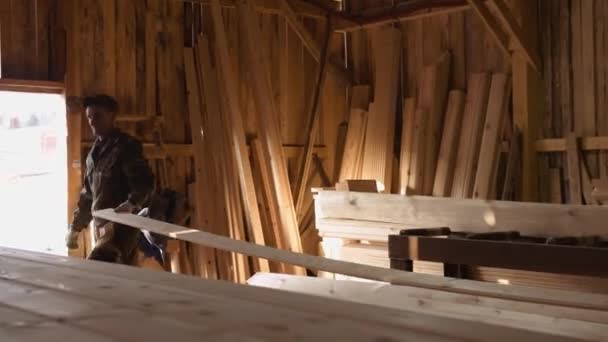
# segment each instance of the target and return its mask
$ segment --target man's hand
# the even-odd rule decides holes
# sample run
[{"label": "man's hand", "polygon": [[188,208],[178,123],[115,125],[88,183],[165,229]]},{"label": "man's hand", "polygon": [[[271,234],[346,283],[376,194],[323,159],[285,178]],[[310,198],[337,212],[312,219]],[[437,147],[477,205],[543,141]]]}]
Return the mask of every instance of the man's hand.
[{"label": "man's hand", "polygon": [[133,213],[135,212],[137,208],[133,204],[128,201],[126,201],[118,206],[113,210],[117,213]]},{"label": "man's hand", "polygon": [[74,231],[70,229],[66,235],[65,239],[66,243],[66,246],[70,249],[76,249],[79,247],[78,242],[79,232]]}]

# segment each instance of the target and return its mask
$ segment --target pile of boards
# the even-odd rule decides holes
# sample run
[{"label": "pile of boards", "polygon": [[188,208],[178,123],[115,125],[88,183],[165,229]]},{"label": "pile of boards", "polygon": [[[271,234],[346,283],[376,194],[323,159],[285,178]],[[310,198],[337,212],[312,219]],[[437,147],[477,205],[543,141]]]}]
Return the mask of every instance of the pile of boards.
[{"label": "pile of boards", "polygon": [[[327,257],[381,267],[390,267],[388,248],[388,235],[399,235],[400,231],[410,229],[448,227],[455,232],[485,233],[492,232],[517,231],[523,235],[545,237],[563,237],[606,236],[605,225],[608,215],[605,209],[599,206],[569,205],[429,197],[337,191],[320,191],[315,197],[316,228],[323,239],[322,244]],[[593,292],[606,292],[606,280],[593,277],[510,270],[487,267],[471,267],[470,278],[478,280],[496,282],[507,280],[511,284],[535,286]],[[413,272],[443,275],[443,264],[414,261]],[[331,274],[322,274],[339,279],[348,278]]]},{"label": "pile of boards", "polygon": [[[449,89],[451,56],[448,50],[436,61],[422,69],[416,97],[400,98],[399,86],[401,33],[396,29],[387,28],[373,31],[371,39],[373,53],[374,75],[373,91],[369,85],[353,86],[351,100],[351,111],[339,181],[362,179],[378,181],[381,192],[414,195],[427,195],[463,198],[508,199],[512,197],[514,176],[518,155],[517,135],[510,125],[509,105],[511,94],[511,80],[509,75],[481,73],[469,75],[468,89]],[[508,156],[503,158],[503,141],[507,141]],[[399,111],[403,116],[397,117]]]},{"label": "pile of boards", "polygon": [[[261,50],[252,43],[259,41],[259,27],[255,24],[252,6],[248,4],[238,4],[238,26],[242,33],[242,48],[246,51],[244,65],[248,72],[246,85],[253,93],[258,133],[254,138],[246,136],[240,105],[240,84],[236,68],[238,57],[230,52],[226,29],[219,1],[211,1],[210,10],[214,32],[212,36],[198,35],[194,47],[184,49],[184,60],[191,132],[193,140],[196,181],[190,192],[194,211],[192,227],[206,227],[210,232],[245,241],[301,252],[302,246],[298,224],[281,136],[271,86],[267,76],[269,69]],[[304,275],[304,269],[287,265],[271,264],[265,259],[251,259],[245,256],[191,245],[189,251],[193,269],[182,273],[192,273],[211,279],[229,280],[242,283],[254,272],[271,270]]]}]

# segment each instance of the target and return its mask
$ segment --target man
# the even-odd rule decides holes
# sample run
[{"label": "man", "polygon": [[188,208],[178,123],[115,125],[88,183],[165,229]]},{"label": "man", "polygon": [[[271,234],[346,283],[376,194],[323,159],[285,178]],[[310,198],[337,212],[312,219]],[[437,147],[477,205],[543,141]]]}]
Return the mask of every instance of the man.
[{"label": "man", "polygon": [[154,190],[154,181],[152,173],[143,155],[141,142],[116,128],[114,123],[119,104],[111,97],[104,94],[85,98],[84,105],[88,122],[95,137],[95,141],[86,159],[86,169],[83,187],[81,191],[78,206],[74,213],[73,221],[66,236],[66,245],[70,248],[78,248],[77,238],[79,233],[93,220],[97,244],[87,259],[128,264],[134,264],[141,232],[135,229],[92,217],[92,211],[113,208],[118,212],[136,213],[146,205]]}]

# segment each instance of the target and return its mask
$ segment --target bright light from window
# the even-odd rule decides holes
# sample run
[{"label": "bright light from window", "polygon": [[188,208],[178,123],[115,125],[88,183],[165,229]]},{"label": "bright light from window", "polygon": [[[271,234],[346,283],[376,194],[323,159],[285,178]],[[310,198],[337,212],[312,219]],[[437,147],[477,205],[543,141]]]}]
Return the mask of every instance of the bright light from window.
[{"label": "bright light from window", "polygon": [[64,236],[67,228],[67,179],[66,114],[65,101],[61,95],[51,94],[38,94],[11,92],[0,92],[0,190],[0,205],[2,209],[2,221],[0,225],[0,245],[8,247],[64,255],[68,255],[64,242]]}]

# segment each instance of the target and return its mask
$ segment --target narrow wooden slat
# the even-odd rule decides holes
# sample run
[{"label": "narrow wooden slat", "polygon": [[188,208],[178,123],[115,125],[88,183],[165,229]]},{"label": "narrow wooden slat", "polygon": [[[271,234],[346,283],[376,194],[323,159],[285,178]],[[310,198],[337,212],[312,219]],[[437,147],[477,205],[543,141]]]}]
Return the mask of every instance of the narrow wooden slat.
[{"label": "narrow wooden slat", "polygon": [[467,198],[472,195],[474,182],[474,176],[476,173],[476,164],[478,159],[483,123],[485,120],[490,84],[490,78],[488,74],[474,74],[470,78],[464,112],[462,129],[458,146],[458,151],[452,191],[452,196],[460,198]]},{"label": "narrow wooden slat", "polygon": [[606,296],[580,293],[573,297],[562,291],[541,290],[517,286],[505,287],[465,280],[448,280],[432,276],[414,275],[410,273],[389,269],[367,266],[286,251],[235,240],[224,237],[158,221],[130,214],[119,214],[111,210],[95,211],[94,216],[130,226],[153,231],[171,237],[203,244],[211,247],[229,250],[302,266],[312,269],[344,274],[374,280],[387,281],[397,285],[404,285],[432,289],[436,289],[451,292],[476,295],[535,303],[543,303],[577,308],[606,309],[608,305],[608,300]]},{"label": "narrow wooden slat", "polygon": [[[186,48],[184,52],[184,61],[186,76],[186,86],[189,110],[191,133],[194,149],[199,152],[194,154],[195,176],[194,190],[195,192],[194,200],[197,202],[193,203],[197,217],[196,218],[199,224],[205,222],[204,209],[206,189],[204,188],[205,184],[203,179],[204,167],[205,169],[203,151],[205,151],[201,132],[203,128],[201,114],[202,107],[200,101],[200,91],[195,63],[194,52],[191,48]],[[202,274],[208,274],[206,267],[215,264],[214,255],[212,252],[201,255],[204,259],[198,264],[202,268]]]},{"label": "narrow wooden slat", "polygon": [[[254,187],[252,172],[249,157],[245,140],[245,132],[238,104],[239,103],[238,86],[234,69],[234,65],[231,62],[227,39],[225,29],[218,2],[214,1],[212,4],[212,15],[218,47],[217,51],[219,58],[218,65],[224,80],[220,83],[226,95],[226,99],[228,103],[226,120],[228,129],[227,133],[230,134],[229,140],[234,149],[233,155],[236,160],[242,197],[246,208],[245,215],[252,240],[259,244],[264,244],[264,238],[256,195]],[[268,263],[260,259],[259,264],[260,270],[268,269]],[[206,91],[213,91],[212,86],[205,89]]]},{"label": "narrow wooden slat", "polygon": [[515,127],[511,137],[509,153],[505,172],[504,181],[501,198],[503,200],[515,200],[515,195],[516,184],[518,177],[518,168],[521,164],[521,133],[518,127]]},{"label": "narrow wooden slat", "polygon": [[402,128],[401,153],[400,158],[399,193],[403,195],[407,193],[411,169],[411,163],[414,150],[413,149],[416,137],[418,133],[415,128],[416,121],[416,98],[410,98],[405,98],[403,105]]},{"label": "narrow wooden slat", "polygon": [[578,139],[575,133],[571,132],[566,139],[566,143],[568,167],[569,196],[570,200],[569,203],[574,204],[583,204],[582,196],[581,181],[580,164],[580,160],[578,144]]},{"label": "narrow wooden slat", "polygon": [[414,119],[414,128],[413,141],[411,145],[411,154],[408,175],[408,186],[406,190],[406,195],[421,195],[423,192],[423,187],[425,175],[424,164],[426,155],[425,152],[425,143],[427,140],[429,126],[427,123],[427,111],[421,108],[415,110]]},{"label": "narrow wooden slat", "polygon": [[326,70],[329,59],[329,49],[333,32],[331,22],[327,24],[321,56],[317,70],[313,93],[308,106],[308,119],[305,128],[308,134],[306,138],[304,152],[300,159],[299,158],[295,187],[295,208],[297,217],[301,217],[305,195],[308,193],[306,187],[308,183],[308,179],[312,166],[312,155],[315,142],[319,133],[321,114],[320,108],[321,94],[324,88],[326,77]]},{"label": "narrow wooden slat", "polygon": [[504,122],[507,114],[507,108],[509,103],[511,86],[510,77],[504,74],[495,74],[492,79],[488,104],[478,163],[473,194],[473,198],[491,199],[492,188],[497,186],[495,183],[496,179],[495,171],[500,158],[500,148]]},{"label": "narrow wooden slat", "polygon": [[[597,1],[583,1],[580,2],[581,8],[581,16],[582,24],[581,28],[582,40],[582,73],[580,76],[583,78],[581,98],[583,109],[582,113],[578,113],[576,117],[582,117],[583,122],[581,136],[594,136],[598,134],[597,120],[596,115],[604,115],[596,113],[596,79],[599,77],[596,75],[595,44],[594,15],[594,3]],[[599,177],[598,160],[598,152],[587,152],[584,158],[590,174],[594,178]],[[597,61],[598,64],[602,62]]]},{"label": "narrow wooden slat", "polygon": [[375,74],[374,101],[370,106],[369,116],[366,135],[362,178],[367,179],[375,179],[381,183],[387,192],[391,191],[393,166],[393,141],[395,130],[396,108],[397,102],[399,61],[401,50],[401,36],[398,30],[391,28],[377,29],[372,35],[372,47],[374,52]]},{"label": "narrow wooden slat", "polygon": [[136,12],[135,3],[130,1],[117,1],[116,6],[116,58],[119,62],[116,65],[116,94],[117,100],[123,113],[132,113],[136,112],[137,81],[136,72],[136,21],[134,20]]},{"label": "narrow wooden slat", "polygon": [[368,113],[367,110],[369,103],[369,96],[370,86],[355,86],[353,89],[353,94],[351,98],[351,109],[345,143],[345,147],[342,162],[340,173],[338,180],[343,181],[349,179],[357,179],[360,175],[358,172],[362,164],[362,159]]},{"label": "narrow wooden slat", "polygon": [[422,195],[431,195],[433,192],[433,188],[437,163],[437,157],[441,143],[441,137],[443,120],[448,94],[449,73],[451,60],[451,55],[446,52],[432,65],[425,66],[422,72],[422,84],[419,90],[418,102],[418,106],[427,111],[427,117],[425,121],[427,134],[424,144],[425,148],[424,155],[424,171],[425,175],[422,186]]},{"label": "narrow wooden slat", "polygon": [[454,167],[456,160],[456,156],[462,121],[462,116],[464,108],[465,96],[464,92],[457,90],[452,90],[449,94],[447,109],[446,111],[440,150],[438,158],[433,190],[433,196],[440,197],[449,197],[451,193],[453,177],[454,177]]},{"label": "narrow wooden slat", "polygon": [[561,187],[561,169],[555,168],[551,168],[549,173],[550,181],[550,195],[551,203],[561,204],[563,200],[562,192]]},{"label": "narrow wooden slat", "polygon": [[[269,70],[263,52],[254,45],[259,41],[259,31],[253,21],[251,3],[244,3],[237,6],[239,14],[239,27],[245,51],[247,69],[250,77],[249,82],[254,95],[258,118],[258,125],[261,133],[260,140],[264,143],[269,155],[274,184],[278,203],[280,207],[281,226],[286,247],[291,251],[299,252],[302,250],[297,219],[293,203],[293,198],[286,166],[286,161],[281,145],[280,130],[276,121],[278,115],[268,78]],[[295,272],[301,274],[305,271],[296,267]],[[219,11],[217,0],[214,11]]]}]

